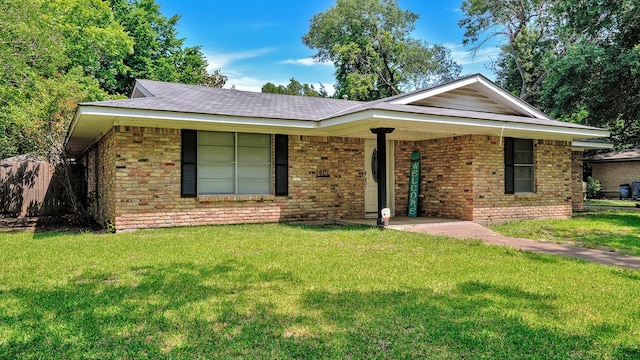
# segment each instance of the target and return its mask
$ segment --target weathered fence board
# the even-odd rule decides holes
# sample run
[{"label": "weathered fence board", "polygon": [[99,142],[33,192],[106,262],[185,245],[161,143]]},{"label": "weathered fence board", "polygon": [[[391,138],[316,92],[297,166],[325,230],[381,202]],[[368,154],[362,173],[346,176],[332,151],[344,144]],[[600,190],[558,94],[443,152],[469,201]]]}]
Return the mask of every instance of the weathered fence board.
[{"label": "weathered fence board", "polygon": [[64,188],[61,179],[54,166],[45,161],[34,160],[27,156],[19,156],[11,158],[0,160],[0,217],[20,217],[53,216],[68,213],[69,207],[65,200]]}]

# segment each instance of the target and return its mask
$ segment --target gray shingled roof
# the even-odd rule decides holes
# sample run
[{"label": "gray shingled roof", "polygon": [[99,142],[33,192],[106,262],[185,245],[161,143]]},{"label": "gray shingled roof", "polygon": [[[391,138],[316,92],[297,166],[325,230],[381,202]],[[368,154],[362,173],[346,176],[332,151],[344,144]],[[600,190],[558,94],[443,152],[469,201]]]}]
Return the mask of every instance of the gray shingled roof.
[{"label": "gray shingled roof", "polygon": [[528,124],[555,126],[566,128],[601,130],[597,128],[548,119],[452,109],[412,105],[396,104],[391,102],[408,94],[403,94],[389,98],[368,102],[363,102],[335,99],[260,93],[145,80],[138,80],[136,84],[154,96],[148,97],[135,97],[130,99],[85,103],[80,105],[132,109],[244,117],[315,121],[325,120],[371,110],[380,110],[405,113],[451,117],[501,121]]},{"label": "gray shingled roof", "polygon": [[628,149],[599,154],[587,157],[585,157],[584,161],[589,162],[605,162],[628,161],[640,161],[640,147]]},{"label": "gray shingled roof", "polygon": [[137,80],[138,84],[154,96],[80,104],[82,105],[134,109],[151,110],[233,116],[317,121],[354,106],[361,104],[360,102],[334,99],[262,93],[179,84],[145,80]]}]

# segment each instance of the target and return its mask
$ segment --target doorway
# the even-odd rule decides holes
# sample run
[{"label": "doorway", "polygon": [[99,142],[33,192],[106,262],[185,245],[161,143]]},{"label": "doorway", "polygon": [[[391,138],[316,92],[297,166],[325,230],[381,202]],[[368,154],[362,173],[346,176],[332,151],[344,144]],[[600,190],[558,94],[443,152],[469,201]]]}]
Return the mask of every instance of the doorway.
[{"label": "doorway", "polygon": [[[378,184],[378,178],[376,162],[377,156],[377,143],[375,139],[365,139],[365,172],[366,176],[364,196],[365,196],[365,218],[378,218],[378,209],[377,196],[378,192],[377,188]],[[387,141],[387,169],[386,173],[387,181],[387,207],[391,209],[392,216],[395,215],[394,202],[395,195],[393,190],[394,188],[394,176],[393,141]]]}]

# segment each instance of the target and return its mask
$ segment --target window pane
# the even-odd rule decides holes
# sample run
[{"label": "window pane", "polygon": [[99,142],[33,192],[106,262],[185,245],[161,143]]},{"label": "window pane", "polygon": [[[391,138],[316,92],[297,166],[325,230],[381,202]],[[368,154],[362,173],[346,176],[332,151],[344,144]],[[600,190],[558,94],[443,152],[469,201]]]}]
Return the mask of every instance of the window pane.
[{"label": "window pane", "polygon": [[252,134],[238,133],[238,156],[237,158],[238,162],[256,162],[269,163],[271,160],[271,136],[262,134]]},{"label": "window pane", "polygon": [[220,162],[234,162],[234,147],[210,146],[204,146],[200,145],[198,149],[198,155],[199,163]]},{"label": "window pane", "polygon": [[534,182],[533,177],[534,172],[532,166],[516,166],[514,169],[514,188],[515,192],[533,192],[534,190],[533,186]]},{"label": "window pane", "polygon": [[514,182],[514,188],[515,192],[533,192],[533,187],[530,180],[520,180],[516,179]]},{"label": "window pane", "polygon": [[199,186],[199,193],[203,195],[214,194],[231,194],[235,193],[234,184],[235,172],[235,167],[233,163],[219,163],[213,164],[200,165],[198,170]]},{"label": "window pane", "polygon": [[238,192],[242,194],[267,194],[271,192],[271,166],[268,164],[244,163],[238,165]]},{"label": "window pane", "polygon": [[239,179],[238,184],[238,193],[243,194],[270,194],[270,185],[261,179]]},{"label": "window pane", "polygon": [[234,177],[234,164],[224,163],[214,163],[210,164],[200,164],[198,170],[198,174],[200,179],[228,179],[232,180]]},{"label": "window pane", "polygon": [[234,133],[213,132],[201,131],[199,133],[199,145],[210,145],[234,147]]},{"label": "window pane", "polygon": [[271,167],[267,164],[259,164],[255,165],[251,164],[239,164],[238,169],[238,177],[242,179],[261,179],[267,181],[270,179],[271,171]]},{"label": "window pane", "polygon": [[238,145],[244,147],[249,147],[270,148],[271,146],[271,135],[265,134],[258,134],[238,133]]},{"label": "window pane", "polygon": [[239,145],[238,150],[238,162],[252,162],[269,163],[271,159],[270,152],[270,148],[240,147]]},{"label": "window pane", "polygon": [[517,151],[527,151],[532,152],[533,150],[533,140],[527,139],[514,139],[514,150]]},{"label": "window pane", "polygon": [[514,164],[533,164],[533,140],[525,139],[514,139]]},{"label": "window pane", "polygon": [[199,184],[198,191],[199,189],[199,195],[204,195],[227,194],[234,194],[234,184],[228,180],[214,179],[200,179]]},{"label": "window pane", "polygon": [[514,163],[517,164],[533,164],[533,153],[531,152],[518,151],[514,151]]}]

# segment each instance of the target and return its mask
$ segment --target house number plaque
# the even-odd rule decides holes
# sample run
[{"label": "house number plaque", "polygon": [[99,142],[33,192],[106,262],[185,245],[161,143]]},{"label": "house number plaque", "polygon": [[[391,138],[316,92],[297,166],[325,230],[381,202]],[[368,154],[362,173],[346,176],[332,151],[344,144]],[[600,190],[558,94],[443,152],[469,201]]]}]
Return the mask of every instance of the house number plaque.
[{"label": "house number plaque", "polygon": [[330,173],[328,169],[324,170],[317,170],[316,173],[316,177],[319,178],[326,178],[330,177]]}]

